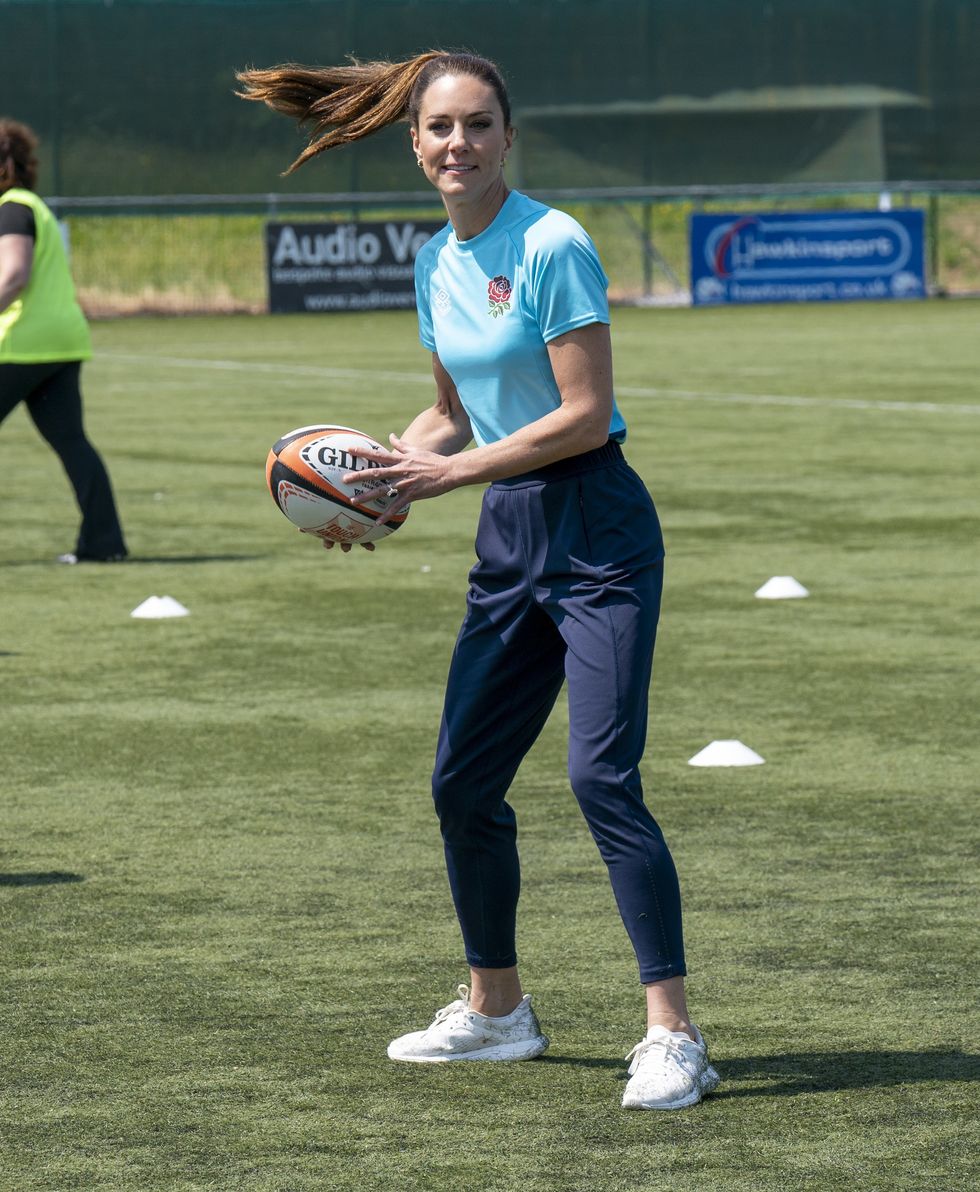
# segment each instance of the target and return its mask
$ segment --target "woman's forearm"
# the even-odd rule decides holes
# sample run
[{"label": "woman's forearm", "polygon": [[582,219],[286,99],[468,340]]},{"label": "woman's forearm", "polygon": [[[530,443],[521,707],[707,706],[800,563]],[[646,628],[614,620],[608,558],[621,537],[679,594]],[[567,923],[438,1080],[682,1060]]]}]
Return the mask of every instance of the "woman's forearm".
[{"label": "woman's forearm", "polygon": [[599,447],[607,441],[613,408],[611,348],[608,325],[591,324],[561,336],[547,346],[561,401],[559,407],[504,438],[454,459],[452,468],[456,484],[473,484],[511,477]]},{"label": "woman's forearm", "polygon": [[31,236],[10,233],[0,237],[0,313],[6,310],[20,295],[29,283],[33,265],[34,241]]},{"label": "woman's forearm", "polygon": [[505,438],[465,453],[453,461],[453,478],[456,485],[478,484],[505,478],[543,467],[564,458],[584,453],[604,444],[608,438],[609,416],[603,408],[595,418],[581,411],[563,406]]},{"label": "woman's forearm", "polygon": [[439,403],[423,411],[412,421],[401,437],[403,441],[421,449],[447,456],[462,452],[472,439],[472,433],[468,418],[460,407],[453,412],[447,412]]},{"label": "woman's forearm", "polygon": [[0,276],[0,313],[6,311],[17,299],[26,287],[26,282],[21,281],[19,277],[6,277]]}]

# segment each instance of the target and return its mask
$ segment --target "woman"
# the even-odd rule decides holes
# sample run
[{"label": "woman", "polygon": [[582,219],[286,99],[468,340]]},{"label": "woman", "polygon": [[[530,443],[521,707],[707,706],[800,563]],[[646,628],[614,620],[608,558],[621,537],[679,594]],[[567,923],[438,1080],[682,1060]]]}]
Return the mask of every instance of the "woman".
[{"label": "woman", "polygon": [[609,873],[646,990],[649,1031],[633,1051],[624,1107],[672,1109],[694,1104],[719,1083],[685,1003],[680,897],[674,866],[660,830],[643,803],[638,766],[644,745],[648,688],[661,592],[663,545],[655,510],[644,486],[623,460],[624,421],[613,399],[606,279],[590,239],[572,219],[507,188],[502,169],[514,136],[507,93],[496,65],[472,55],[429,52],[407,62],[359,64],[324,71],[294,67],[242,72],[244,95],[316,125],[313,138],[292,169],[325,150],[407,117],[418,166],[441,197],[451,222],[421,250],[415,266],[421,342],[431,352],[438,400],[392,442],[376,475],[402,498],[395,508],[469,484],[490,484],[484,497],[466,613],[452,661],[432,783],[452,890],[472,980],[427,1029],[396,1038],[387,1049],[391,1059],[415,1062],[530,1059],[548,1046],[520,982],[514,944],[520,879],[514,814],[504,797],[520,763],[538,735],[566,678],[569,698],[571,782]]},{"label": "woman", "polygon": [[84,433],[79,382],[81,362],[92,358],[88,327],[77,301],[61,236],[54,215],[35,193],[37,138],[29,127],[9,119],[0,119],[0,423],[21,400],[39,432],[57,453],[73,487],[83,517],[74,552],[59,556],[59,562],[74,564],[83,561],[115,562],[124,559],[127,553],[106,468]]}]

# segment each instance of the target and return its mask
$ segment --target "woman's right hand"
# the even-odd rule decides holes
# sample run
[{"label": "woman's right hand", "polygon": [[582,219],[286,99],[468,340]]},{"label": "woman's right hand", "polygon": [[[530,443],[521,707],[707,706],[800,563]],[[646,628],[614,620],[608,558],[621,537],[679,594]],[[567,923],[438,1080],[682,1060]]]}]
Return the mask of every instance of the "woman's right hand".
[{"label": "woman's right hand", "polygon": [[[328,550],[333,548],[336,544],[332,541],[325,539],[321,539],[323,547]],[[357,543],[364,549],[370,551],[375,551],[375,543]],[[349,553],[352,547],[351,543],[341,543],[340,546],[343,553]]]},{"label": "woman's right hand", "polygon": [[[323,548],[330,550],[337,544],[333,541],[324,538],[320,538]],[[375,543],[358,543],[365,549],[371,551],[375,549]],[[351,549],[352,544],[348,543],[341,543],[341,548],[344,553],[349,553]],[[311,532],[299,528],[299,532],[306,534]]]}]

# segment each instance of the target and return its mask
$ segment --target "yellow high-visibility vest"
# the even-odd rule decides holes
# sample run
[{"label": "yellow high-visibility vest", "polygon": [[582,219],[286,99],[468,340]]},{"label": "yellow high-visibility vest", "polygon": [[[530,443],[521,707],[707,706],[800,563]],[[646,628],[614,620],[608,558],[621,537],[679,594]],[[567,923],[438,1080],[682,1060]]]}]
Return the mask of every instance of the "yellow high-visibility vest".
[{"label": "yellow high-visibility vest", "polygon": [[0,314],[0,363],[30,363],[85,360],[91,359],[91,340],[87,323],[78,303],[59,227],[53,214],[43,201],[30,190],[14,187],[0,195],[0,204],[14,202],[30,207],[34,214],[35,238],[32,270],[27,286],[10,306]]}]

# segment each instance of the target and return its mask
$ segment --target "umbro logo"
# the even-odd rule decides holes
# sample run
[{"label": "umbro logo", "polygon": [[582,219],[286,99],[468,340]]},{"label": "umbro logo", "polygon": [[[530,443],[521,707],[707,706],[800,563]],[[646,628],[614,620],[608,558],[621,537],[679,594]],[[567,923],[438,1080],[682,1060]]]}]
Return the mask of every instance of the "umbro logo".
[{"label": "umbro logo", "polygon": [[446,315],[452,310],[452,302],[450,294],[442,287],[434,296],[434,303],[437,313],[441,315]]}]

